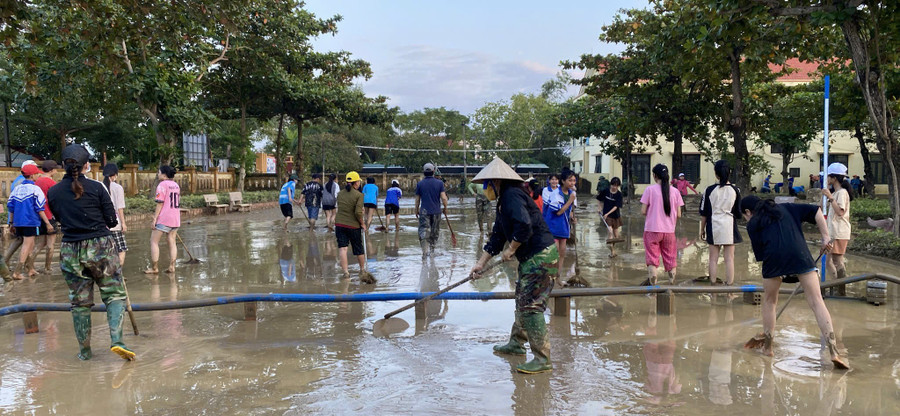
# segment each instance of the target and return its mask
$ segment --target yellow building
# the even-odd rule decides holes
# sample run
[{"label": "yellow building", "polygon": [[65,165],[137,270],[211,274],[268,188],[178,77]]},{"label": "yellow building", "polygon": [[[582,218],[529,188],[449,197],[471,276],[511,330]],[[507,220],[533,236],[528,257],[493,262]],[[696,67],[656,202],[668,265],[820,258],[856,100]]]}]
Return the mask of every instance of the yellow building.
[{"label": "yellow building", "polygon": [[[602,138],[591,137],[571,140],[570,168],[592,184],[596,184],[600,176],[624,178],[622,164],[602,151]],[[863,176],[863,162],[858,141],[849,130],[830,130],[829,163],[840,162],[848,166],[849,174]],[[661,152],[636,153],[632,155],[633,175],[636,193],[640,194],[652,181],[651,168],[659,162],[672,167],[673,144],[660,137]],[[683,145],[684,162],[682,172],[671,172],[676,176],[680,173],[685,173],[686,178],[693,183],[699,182],[698,192],[716,182],[713,166],[715,160],[706,160],[694,145],[685,139]],[[795,177],[795,185],[809,187],[809,175],[822,172],[823,144],[824,132],[820,132],[819,137],[814,140],[808,152],[796,155],[789,167],[790,176]],[[781,174],[782,158],[780,153],[773,152],[772,146],[757,147],[751,139],[748,144],[751,153],[761,155],[772,167],[771,172],[755,173],[751,179],[751,186],[760,189],[767,174],[772,174],[771,183],[774,190],[775,184],[782,181]],[[778,78],[777,82],[794,85],[812,81],[815,77],[816,65],[793,60],[786,64],[798,71]],[[869,151],[874,175],[875,191],[882,194],[887,193],[888,172],[877,149],[871,144]],[[778,66],[770,65],[775,70],[780,70]],[[585,76],[592,76],[591,70]]]}]

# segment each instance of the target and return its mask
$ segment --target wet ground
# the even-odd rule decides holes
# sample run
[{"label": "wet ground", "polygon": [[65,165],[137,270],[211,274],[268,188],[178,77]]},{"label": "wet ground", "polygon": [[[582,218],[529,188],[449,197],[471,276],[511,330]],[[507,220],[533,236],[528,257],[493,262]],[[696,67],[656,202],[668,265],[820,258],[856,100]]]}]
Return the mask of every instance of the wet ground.
[{"label": "wet ground", "polygon": [[[878,307],[854,300],[827,300],[840,339],[848,350],[852,372],[835,372],[821,354],[815,320],[802,298],[795,299],[778,323],[774,359],[742,349],[742,344],[759,330],[759,308],[725,296],[677,295],[675,316],[656,316],[655,298],[642,295],[574,298],[571,318],[549,316],[554,371],[530,376],[515,374],[514,367],[525,359],[494,356],[490,346],[506,341],[514,310],[513,300],[429,302],[426,320],[416,320],[412,309],[400,315],[410,327],[385,339],[373,336],[373,325],[381,316],[407,302],[303,304],[260,304],[257,321],[244,321],[242,305],[136,313],[141,336],[133,336],[126,323],[126,342],[138,353],[138,360],[129,364],[108,352],[105,315],[94,313],[94,360],[79,362],[71,320],[67,313],[39,312],[40,333],[24,335],[22,315],[0,317],[0,414],[455,414],[498,415],[595,414],[900,414],[900,291],[889,284],[887,305]],[[450,215],[459,243],[454,249],[444,228],[437,256],[423,264],[415,230],[415,216],[402,216],[400,232],[372,233],[367,239],[369,269],[380,280],[376,286],[362,286],[355,280],[341,281],[334,236],[322,228],[310,233],[296,220],[287,234],[281,232],[279,209],[193,220],[181,233],[200,265],[179,265],[176,275],[149,279],[140,273],[148,258],[147,229],[128,233],[127,286],[134,303],[203,298],[236,293],[344,293],[432,291],[465,277],[483,245],[472,211]],[[603,242],[607,233],[596,215],[596,200],[578,211],[577,248],[569,250],[563,279],[577,272],[594,286],[635,286],[645,279],[639,217],[626,219],[624,252],[612,260]],[[28,302],[66,302],[66,290],[59,272],[2,287],[0,306]],[[696,239],[698,224],[693,213],[679,225],[679,282],[706,274],[707,249]],[[460,291],[513,291],[516,269],[506,266],[482,279],[459,287]],[[758,268],[746,243],[737,246],[737,284],[759,284]],[[897,265],[849,256],[850,274],[878,271],[896,274]],[[851,295],[865,294],[864,282],[849,287]]]}]

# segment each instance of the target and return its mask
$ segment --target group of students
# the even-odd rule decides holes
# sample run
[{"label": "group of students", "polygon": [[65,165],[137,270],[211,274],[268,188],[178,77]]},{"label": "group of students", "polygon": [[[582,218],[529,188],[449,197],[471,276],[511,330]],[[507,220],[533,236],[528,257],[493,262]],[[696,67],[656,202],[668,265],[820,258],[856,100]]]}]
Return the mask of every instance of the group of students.
[{"label": "group of students", "polygon": [[[85,175],[91,171],[90,154],[82,145],[72,144],[63,149],[61,156],[65,173],[58,184],[52,178],[58,166],[54,161],[44,161],[40,170],[32,160],[22,164],[21,178],[14,181],[7,205],[12,234],[16,236],[7,251],[7,258],[21,245],[20,260],[13,275],[3,274],[5,280],[24,280],[23,272],[30,276],[38,274],[34,267],[34,258],[44,245],[35,248],[35,238],[44,238],[48,250],[45,270],[49,271],[57,231],[62,232],[59,260],[59,266],[68,287],[76,339],[79,345],[78,357],[83,360],[92,359],[91,338],[91,308],[94,303],[94,285],[98,286],[102,300],[105,305],[111,340],[110,351],[127,360],[133,360],[136,354],[123,343],[123,320],[127,297],[122,268],[128,248],[125,237],[127,226],[124,220],[125,196],[123,187],[118,182],[118,168],[113,162],[103,167],[103,182],[88,179]],[[144,273],[156,274],[159,255],[158,244],[162,234],[168,234],[170,253],[170,265],[167,271],[174,272],[177,250],[174,237],[180,224],[180,188],[173,180],[176,171],[169,166],[162,166],[158,172],[159,184],[156,191],[157,207],[152,221],[151,248],[151,268]]]}]

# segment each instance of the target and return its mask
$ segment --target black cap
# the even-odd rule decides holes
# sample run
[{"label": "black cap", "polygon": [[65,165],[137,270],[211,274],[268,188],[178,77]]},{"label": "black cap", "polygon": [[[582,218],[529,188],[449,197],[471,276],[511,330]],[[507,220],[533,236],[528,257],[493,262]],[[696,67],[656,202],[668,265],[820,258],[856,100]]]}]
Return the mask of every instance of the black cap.
[{"label": "black cap", "polygon": [[108,164],[104,166],[102,172],[103,176],[108,177],[112,176],[117,175],[119,171],[117,165],[114,163],[108,163]]},{"label": "black cap", "polygon": [[89,161],[90,157],[89,153],[82,145],[78,144],[69,144],[62,152],[62,158],[64,165],[68,159],[74,160],[79,166],[83,165]]},{"label": "black cap", "polygon": [[48,160],[43,161],[41,168],[44,172],[49,172],[52,170],[57,168],[58,166],[56,162],[48,159]]}]

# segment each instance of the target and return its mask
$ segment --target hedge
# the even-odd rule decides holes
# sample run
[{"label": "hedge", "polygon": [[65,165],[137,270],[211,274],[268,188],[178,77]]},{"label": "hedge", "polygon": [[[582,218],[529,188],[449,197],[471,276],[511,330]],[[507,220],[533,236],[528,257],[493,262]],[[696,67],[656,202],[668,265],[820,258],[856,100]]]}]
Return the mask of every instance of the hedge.
[{"label": "hedge", "polygon": [[869,216],[874,220],[882,219],[891,217],[890,202],[886,199],[857,198],[851,201],[850,212],[852,222],[853,221],[865,221]]},{"label": "hedge", "polygon": [[877,256],[895,259],[900,259],[900,238],[896,237],[892,233],[881,230],[860,230],[851,241],[849,248],[852,251]]}]

